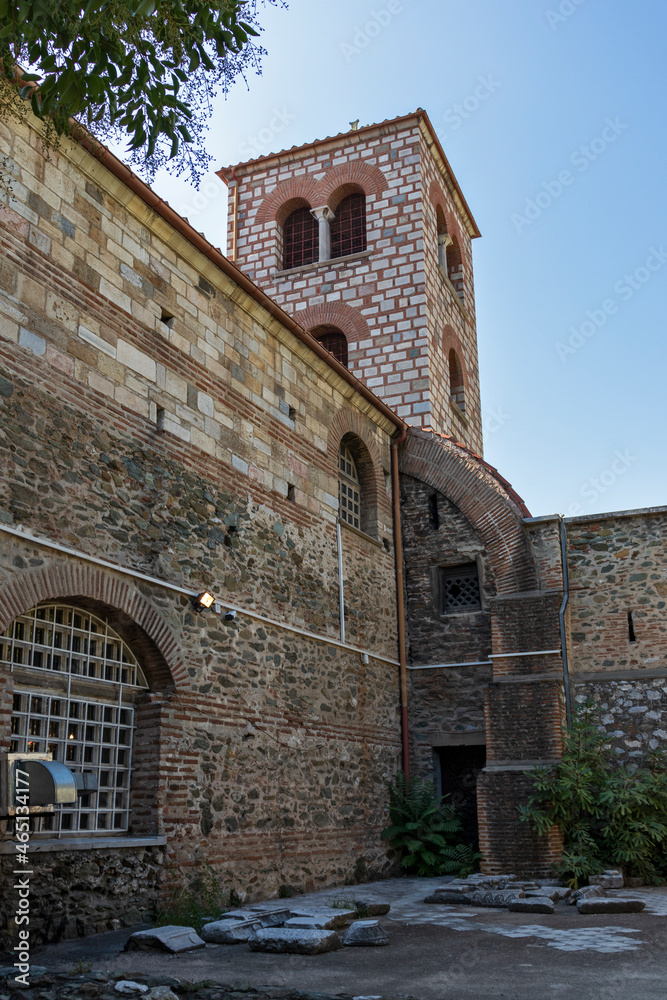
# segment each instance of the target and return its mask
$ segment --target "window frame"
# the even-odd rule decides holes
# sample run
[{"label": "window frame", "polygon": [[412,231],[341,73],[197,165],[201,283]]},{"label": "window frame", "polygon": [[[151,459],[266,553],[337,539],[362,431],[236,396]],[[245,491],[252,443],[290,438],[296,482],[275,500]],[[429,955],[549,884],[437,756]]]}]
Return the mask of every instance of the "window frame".
[{"label": "window frame", "polygon": [[[437,578],[438,588],[437,592],[438,610],[441,617],[448,617],[454,615],[479,613],[484,610],[482,588],[482,576],[478,560],[452,565],[438,565],[437,570]],[[467,576],[475,580],[478,600],[474,602],[467,602],[463,604],[447,605],[447,580],[456,577]]]}]

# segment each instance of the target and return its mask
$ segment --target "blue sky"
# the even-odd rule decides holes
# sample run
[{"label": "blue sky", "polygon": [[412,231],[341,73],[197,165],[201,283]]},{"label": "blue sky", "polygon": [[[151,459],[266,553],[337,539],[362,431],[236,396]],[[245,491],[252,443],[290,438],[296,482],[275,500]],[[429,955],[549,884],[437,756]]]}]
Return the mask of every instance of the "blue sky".
[{"label": "blue sky", "polygon": [[[364,124],[426,108],[483,234],[473,246],[486,456],[524,497],[533,514],[576,514],[667,504],[667,444],[665,440],[667,269],[667,208],[665,196],[667,61],[667,6],[652,0],[633,5],[614,0],[379,0],[292,0],[288,9],[266,7],[263,12],[264,74],[236,84],[216,105],[207,144],[216,167],[346,130],[356,117]],[[154,187],[215,244],[225,248],[226,191],[213,175],[204,179],[199,195],[182,181],[162,174]]]}]

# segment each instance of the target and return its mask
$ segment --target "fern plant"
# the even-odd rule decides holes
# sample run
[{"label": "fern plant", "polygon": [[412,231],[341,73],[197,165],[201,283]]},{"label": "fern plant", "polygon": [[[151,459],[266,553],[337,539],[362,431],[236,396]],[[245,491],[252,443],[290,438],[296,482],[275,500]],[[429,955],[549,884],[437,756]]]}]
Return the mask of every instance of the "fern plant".
[{"label": "fern plant", "polygon": [[461,823],[454,807],[443,800],[447,797],[437,796],[432,782],[414,778],[408,783],[403,772],[398,773],[395,783],[389,785],[389,812],[392,825],[382,831],[382,835],[401,856],[400,866],[408,873],[423,876],[435,876],[454,873],[464,876],[473,872],[482,856],[461,838]]}]

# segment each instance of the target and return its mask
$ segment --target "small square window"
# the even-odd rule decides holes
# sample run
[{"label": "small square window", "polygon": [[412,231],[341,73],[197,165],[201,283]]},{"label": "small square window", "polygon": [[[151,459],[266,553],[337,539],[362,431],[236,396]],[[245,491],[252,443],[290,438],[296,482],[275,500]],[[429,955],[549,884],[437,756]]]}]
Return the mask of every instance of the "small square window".
[{"label": "small square window", "polygon": [[481,601],[477,566],[474,562],[456,567],[440,568],[440,577],[441,613],[445,614],[458,611],[473,611],[481,609]]}]

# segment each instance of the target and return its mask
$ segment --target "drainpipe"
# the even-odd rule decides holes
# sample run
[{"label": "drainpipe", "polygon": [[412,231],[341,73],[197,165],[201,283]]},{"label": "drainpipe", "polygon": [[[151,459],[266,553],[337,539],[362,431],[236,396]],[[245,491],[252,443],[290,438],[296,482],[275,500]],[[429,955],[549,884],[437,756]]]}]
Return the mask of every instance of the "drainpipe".
[{"label": "drainpipe", "polygon": [[391,454],[392,495],[396,585],[400,691],[401,707],[402,757],[403,770],[408,784],[410,779],[407,676],[404,597],[402,540],[401,529],[399,474],[399,446],[405,441],[408,428],[404,426],[398,436],[391,443]]},{"label": "drainpipe", "polygon": [[567,727],[571,727],[572,715],[572,708],[566,635],[565,620],[565,614],[569,600],[569,574],[567,560],[567,539],[565,522],[563,517],[559,515],[560,529],[560,543],[563,591],[563,598],[559,613],[560,630],[562,654],[564,690],[565,694]]},{"label": "drainpipe", "polygon": [[340,522],[338,521],[336,526],[337,538],[338,570],[339,592],[339,610],[340,632],[340,641],[345,644],[345,620],[344,597],[343,560],[342,543]]},{"label": "drainpipe", "polygon": [[231,174],[235,182],[233,205],[233,223],[232,232],[233,244],[230,256],[232,261],[235,262],[237,258],[237,246],[238,224],[238,202],[239,180],[233,167],[231,170]]}]

